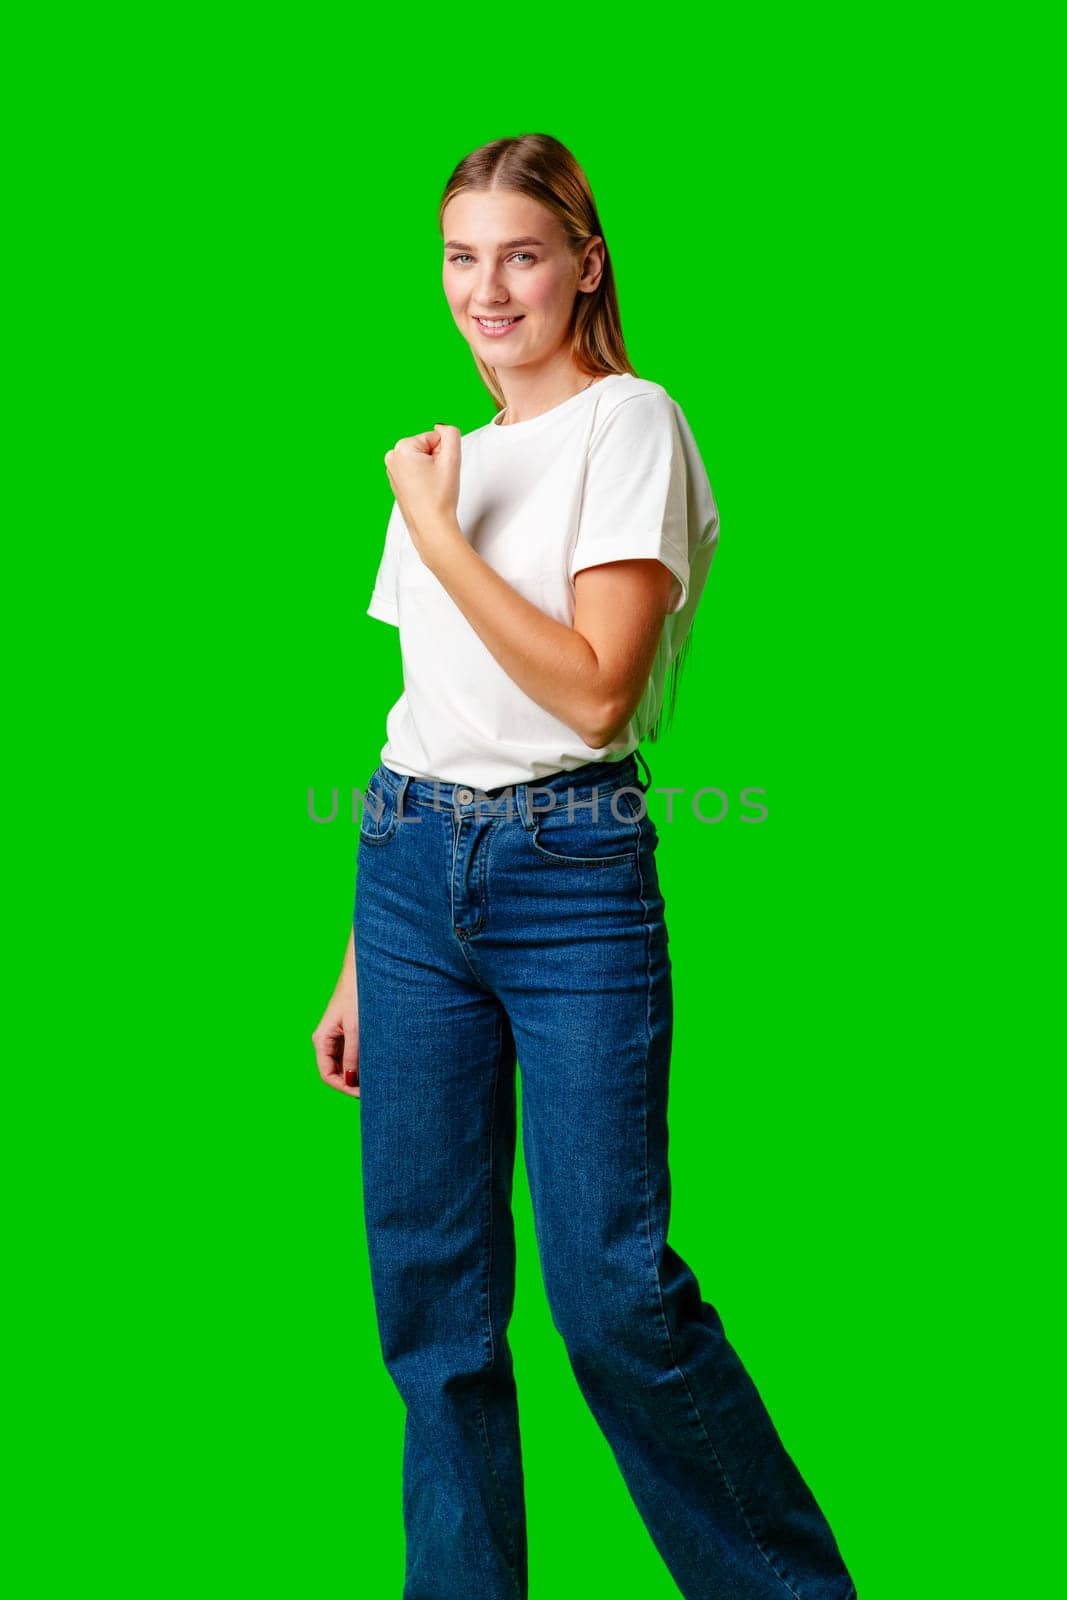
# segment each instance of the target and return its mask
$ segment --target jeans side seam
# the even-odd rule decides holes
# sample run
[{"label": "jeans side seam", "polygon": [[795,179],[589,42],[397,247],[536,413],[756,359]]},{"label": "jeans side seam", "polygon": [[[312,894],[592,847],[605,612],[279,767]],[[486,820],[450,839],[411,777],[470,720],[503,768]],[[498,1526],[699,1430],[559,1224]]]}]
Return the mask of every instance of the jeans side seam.
[{"label": "jeans side seam", "polygon": [[648,1107],[648,1063],[651,1052],[652,1029],[651,1016],[652,989],[651,928],[643,874],[638,860],[638,867],[641,901],[646,933],[646,1028],[644,1112],[643,1172],[645,1217],[650,1260],[662,1325],[671,1362],[684,1387],[691,1407],[723,1481],[757,1550],[794,1600],[802,1600],[772,1559],[756,1534],[743,1503],[715,1446],[685,1374],[677,1359],[663,1301],[662,1284],[656,1264],[655,1251],[651,1230],[651,1190],[649,1160]]},{"label": "jeans side seam", "polygon": [[[495,1012],[496,1034],[494,1053],[494,1072],[489,1114],[486,1249],[485,1254],[486,1268],[483,1288],[490,1369],[495,1365],[496,1356],[492,1311],[493,1223],[496,1109],[500,1072],[504,1049],[505,1032],[500,1011]],[[485,1403],[485,1392],[489,1374],[484,1372],[478,1389],[478,1409],[485,1456],[497,1494],[498,1503],[503,1516],[508,1538],[508,1558],[514,1580],[517,1600],[522,1600],[516,1563],[517,1540],[506,1498],[493,1456],[489,1435]]]}]

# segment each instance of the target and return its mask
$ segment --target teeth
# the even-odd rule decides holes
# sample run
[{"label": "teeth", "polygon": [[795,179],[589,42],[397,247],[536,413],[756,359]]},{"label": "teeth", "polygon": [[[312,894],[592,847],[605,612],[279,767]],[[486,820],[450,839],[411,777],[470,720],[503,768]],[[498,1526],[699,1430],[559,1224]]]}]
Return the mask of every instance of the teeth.
[{"label": "teeth", "polygon": [[517,320],[517,318],[511,318],[491,319],[477,318],[480,324],[491,327],[496,327],[505,326]]}]

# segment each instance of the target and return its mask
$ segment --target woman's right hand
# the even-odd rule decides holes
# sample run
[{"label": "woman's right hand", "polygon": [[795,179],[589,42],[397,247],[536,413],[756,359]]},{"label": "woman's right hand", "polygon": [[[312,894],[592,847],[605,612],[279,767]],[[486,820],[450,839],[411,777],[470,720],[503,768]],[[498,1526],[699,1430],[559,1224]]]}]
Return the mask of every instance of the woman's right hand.
[{"label": "woman's right hand", "polygon": [[358,1006],[355,974],[346,964],[320,1022],[312,1035],[317,1064],[322,1080],[331,1087],[356,1098],[360,1098]]}]

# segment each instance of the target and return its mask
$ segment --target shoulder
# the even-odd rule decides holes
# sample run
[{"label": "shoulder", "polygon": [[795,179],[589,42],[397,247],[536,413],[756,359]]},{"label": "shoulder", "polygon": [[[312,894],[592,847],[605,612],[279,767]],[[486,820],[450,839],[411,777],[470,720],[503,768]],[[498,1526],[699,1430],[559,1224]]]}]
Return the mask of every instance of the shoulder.
[{"label": "shoulder", "polygon": [[615,381],[605,384],[603,393],[599,398],[589,444],[594,445],[601,439],[620,442],[620,448],[627,448],[627,441],[647,439],[650,434],[662,440],[672,433],[677,410],[676,403],[665,387],[656,381],[622,373]]},{"label": "shoulder", "polygon": [[656,417],[669,417],[676,408],[676,403],[663,385],[653,380],[622,373],[613,382],[605,384],[597,409],[597,428],[613,416],[620,423],[640,427]]}]

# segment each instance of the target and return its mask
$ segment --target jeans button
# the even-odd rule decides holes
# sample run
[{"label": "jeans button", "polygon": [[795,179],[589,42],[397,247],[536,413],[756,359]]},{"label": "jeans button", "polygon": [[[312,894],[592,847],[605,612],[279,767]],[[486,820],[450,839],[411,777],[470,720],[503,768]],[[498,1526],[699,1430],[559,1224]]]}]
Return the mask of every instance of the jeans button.
[{"label": "jeans button", "polygon": [[461,805],[465,805],[470,803],[474,800],[474,795],[472,790],[463,786],[455,791],[455,799]]}]

